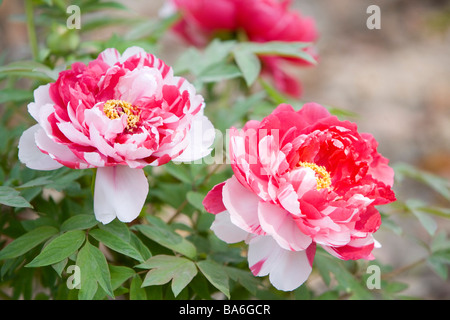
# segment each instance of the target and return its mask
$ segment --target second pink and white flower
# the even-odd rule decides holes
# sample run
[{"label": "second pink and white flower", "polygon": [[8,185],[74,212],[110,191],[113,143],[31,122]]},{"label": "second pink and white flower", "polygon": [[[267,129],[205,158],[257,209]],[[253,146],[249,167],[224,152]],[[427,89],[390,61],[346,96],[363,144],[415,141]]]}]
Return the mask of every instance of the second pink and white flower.
[{"label": "second pink and white flower", "polygon": [[339,120],[319,104],[309,103],[296,112],[290,105],[282,104],[260,122],[251,119],[242,130],[231,128],[229,156],[234,175],[226,181],[215,186],[206,196],[203,203],[208,212],[216,215],[211,228],[219,238],[228,243],[248,242],[248,263],[253,274],[259,276],[269,275],[271,283],[280,290],[290,291],[301,285],[308,277],[311,271],[317,244],[335,257],[346,260],[373,259],[372,252],[376,243],[373,236],[381,224],[380,214],[374,206],[390,203],[396,199],[392,189],[394,172],[388,165],[388,160],[378,153],[376,141],[371,134],[359,133],[354,123]]}]

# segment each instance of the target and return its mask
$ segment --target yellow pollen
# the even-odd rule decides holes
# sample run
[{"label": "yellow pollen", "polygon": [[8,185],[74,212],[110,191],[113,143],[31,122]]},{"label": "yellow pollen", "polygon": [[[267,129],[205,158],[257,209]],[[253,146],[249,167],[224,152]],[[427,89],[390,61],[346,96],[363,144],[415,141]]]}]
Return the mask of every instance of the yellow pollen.
[{"label": "yellow pollen", "polygon": [[317,164],[309,162],[299,162],[298,165],[303,167],[312,169],[316,174],[317,187],[317,191],[318,190],[331,187],[331,177],[329,173],[324,166],[318,166]]},{"label": "yellow pollen", "polygon": [[127,129],[130,130],[137,127],[137,123],[140,118],[140,111],[139,113],[137,107],[125,101],[121,100],[107,100],[103,106],[103,111],[106,116],[111,119],[116,119],[120,117],[125,114],[127,115]]}]

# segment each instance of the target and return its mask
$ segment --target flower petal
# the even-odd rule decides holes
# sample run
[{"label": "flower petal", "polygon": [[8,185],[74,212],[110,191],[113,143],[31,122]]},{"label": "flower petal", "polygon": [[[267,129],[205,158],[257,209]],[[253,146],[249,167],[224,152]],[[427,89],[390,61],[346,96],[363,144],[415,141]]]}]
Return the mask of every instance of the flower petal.
[{"label": "flower petal", "polygon": [[205,197],[202,204],[205,208],[206,211],[213,214],[218,214],[226,210],[225,206],[223,204],[222,195],[223,191],[223,187],[225,184],[225,182],[222,182],[211,189]]},{"label": "flower petal", "polygon": [[203,112],[199,112],[193,119],[190,131],[188,132],[186,137],[189,141],[188,145],[181,155],[174,159],[174,161],[179,162],[188,162],[198,160],[210,154],[212,150],[211,146],[214,142],[215,136],[215,131],[214,127],[207,117],[203,115]]},{"label": "flower petal", "polygon": [[256,276],[264,276],[269,274],[269,279],[273,286],[279,290],[286,291],[294,290],[305,282],[309,276],[312,270],[312,263],[315,252],[315,245],[314,243],[305,250],[301,251],[291,251],[281,248],[273,238],[269,236],[258,236],[249,241],[249,245],[248,260],[251,271]]},{"label": "flower petal", "polygon": [[84,169],[90,167],[89,165],[85,163],[74,154],[67,146],[63,144],[57,143],[50,138],[48,136],[44,129],[36,132],[35,136],[36,142],[37,147],[41,150],[46,153],[52,158],[56,160],[61,164],[68,167],[76,169]]},{"label": "flower petal", "polygon": [[298,227],[291,215],[285,210],[273,204],[261,201],[258,206],[258,216],[263,230],[273,237],[279,246],[287,250],[296,251],[300,251],[306,249],[312,242],[312,238],[304,234]]},{"label": "flower petal", "polygon": [[53,170],[62,167],[62,165],[56,161],[52,159],[49,155],[44,153],[37,147],[36,142],[36,133],[43,130],[39,124],[36,124],[23,132],[18,145],[19,150],[18,154],[19,160],[23,163],[29,168],[36,170]]},{"label": "flower petal", "polygon": [[211,226],[211,230],[214,232],[217,237],[224,241],[228,243],[236,243],[245,240],[249,235],[249,233],[245,231],[233,224],[230,218],[230,214],[226,211],[224,211],[216,215],[215,214],[215,219]]},{"label": "flower petal", "polygon": [[259,197],[243,186],[240,183],[235,176],[232,176],[225,184],[223,188],[223,202],[229,213],[231,220],[235,225],[248,232],[258,234],[265,234],[261,229],[258,217],[258,209]]},{"label": "flower petal", "polygon": [[141,211],[147,196],[149,188],[147,179],[142,169],[133,169],[126,166],[108,167],[98,168],[96,176],[94,198],[94,210],[97,220],[105,224],[109,223],[116,217],[123,222],[130,222],[136,218]]}]

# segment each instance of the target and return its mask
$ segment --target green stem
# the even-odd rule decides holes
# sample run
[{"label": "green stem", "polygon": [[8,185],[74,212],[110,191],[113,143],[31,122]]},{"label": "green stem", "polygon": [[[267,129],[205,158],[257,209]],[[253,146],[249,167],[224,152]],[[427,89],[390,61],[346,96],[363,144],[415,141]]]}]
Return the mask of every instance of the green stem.
[{"label": "green stem", "polygon": [[415,262],[405,266],[399,268],[383,275],[382,274],[382,279],[386,280],[397,276],[424,263],[425,261],[426,263],[426,258],[422,258]]},{"label": "green stem", "polygon": [[37,60],[38,58],[38,46],[36,33],[34,19],[33,7],[33,3],[32,0],[26,0],[25,3],[25,9],[27,25],[28,34],[29,38],[29,42],[32,54],[33,60]]}]

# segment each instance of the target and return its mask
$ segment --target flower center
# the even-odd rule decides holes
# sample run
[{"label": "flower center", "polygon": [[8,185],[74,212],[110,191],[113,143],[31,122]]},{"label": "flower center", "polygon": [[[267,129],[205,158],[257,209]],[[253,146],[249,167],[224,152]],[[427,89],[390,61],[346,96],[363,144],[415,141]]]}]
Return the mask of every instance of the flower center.
[{"label": "flower center", "polygon": [[137,127],[137,123],[140,118],[140,113],[137,107],[125,101],[121,100],[107,100],[103,106],[103,111],[106,116],[111,119],[116,119],[120,117],[125,114],[127,115],[127,129],[130,130]]},{"label": "flower center", "polygon": [[329,173],[324,166],[318,166],[317,164],[309,162],[299,162],[298,165],[303,167],[312,169],[315,172],[316,176],[317,186],[317,190],[318,190],[331,187],[331,177]]}]

